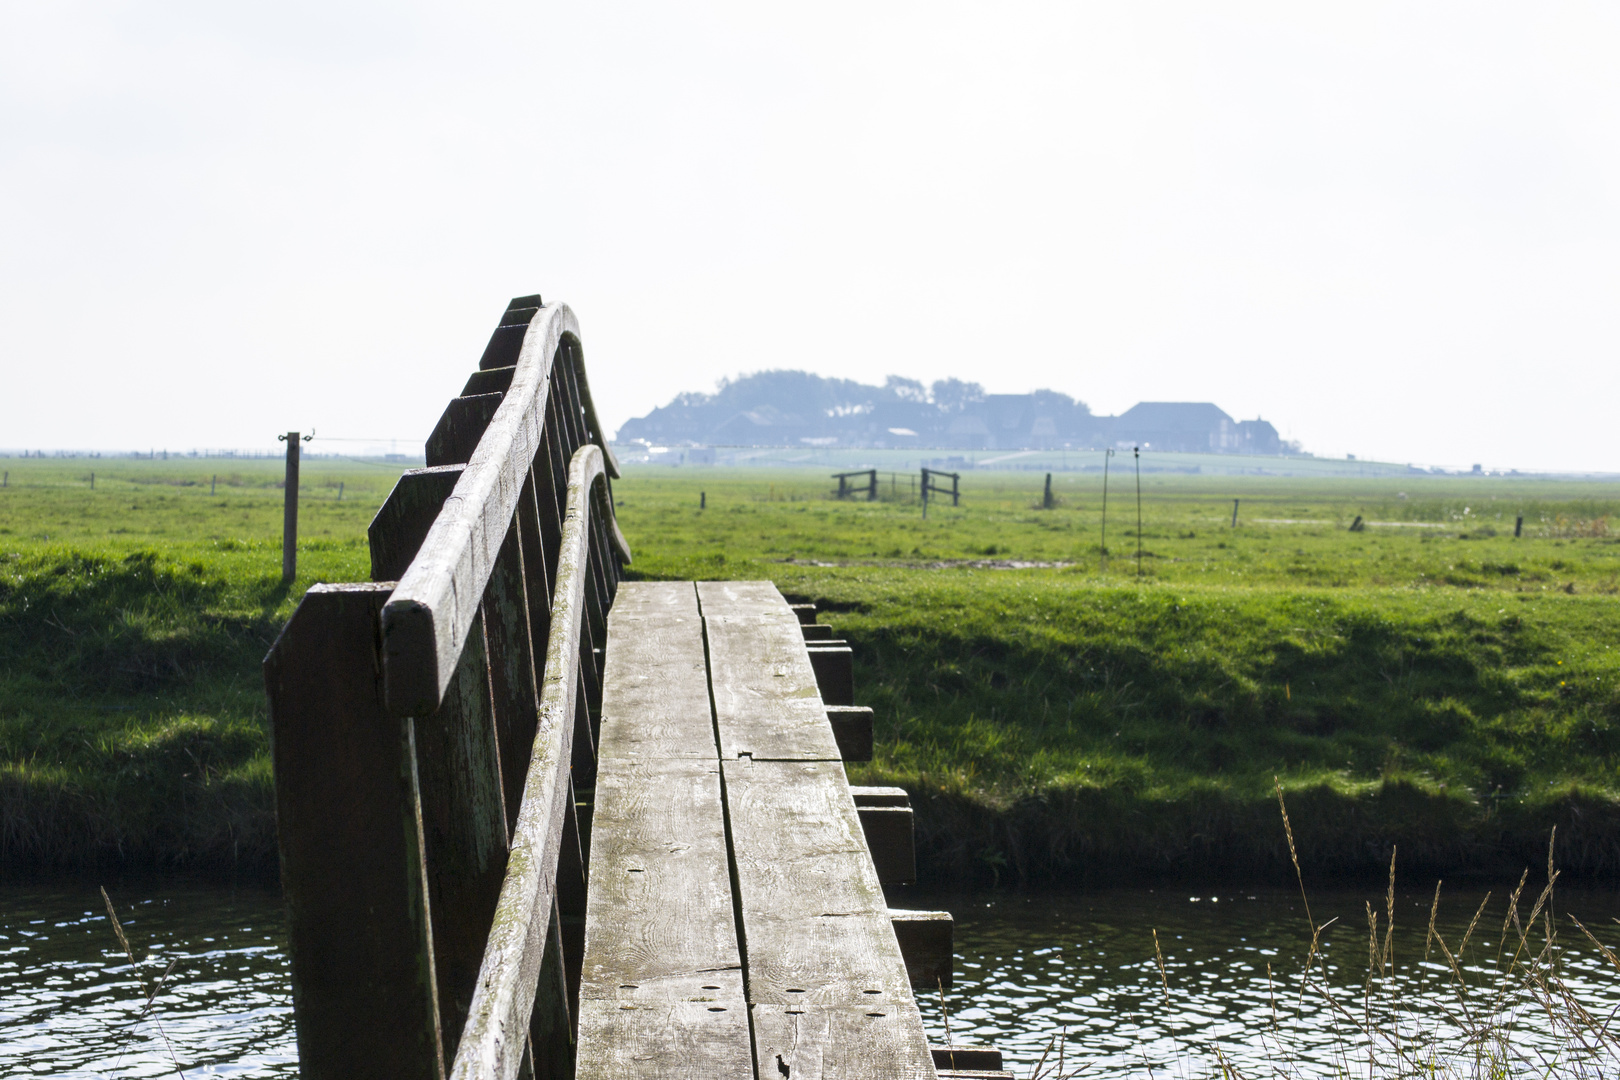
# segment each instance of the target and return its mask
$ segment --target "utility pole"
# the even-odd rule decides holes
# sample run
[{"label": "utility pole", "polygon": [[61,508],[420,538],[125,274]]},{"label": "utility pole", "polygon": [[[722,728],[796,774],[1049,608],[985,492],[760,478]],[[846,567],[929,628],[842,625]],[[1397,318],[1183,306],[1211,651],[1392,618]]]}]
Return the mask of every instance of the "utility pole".
[{"label": "utility pole", "polygon": [[1140,475],[1140,446],[1132,448],[1135,460],[1137,507],[1137,574],[1140,578],[1142,572],[1142,513]]},{"label": "utility pole", "polygon": [[310,441],[315,435],[301,436],[299,432],[293,431],[278,437],[278,441],[283,441],[287,443],[284,494],[284,526],[282,580],[284,584],[291,584],[296,577],[296,555],[300,443]]}]

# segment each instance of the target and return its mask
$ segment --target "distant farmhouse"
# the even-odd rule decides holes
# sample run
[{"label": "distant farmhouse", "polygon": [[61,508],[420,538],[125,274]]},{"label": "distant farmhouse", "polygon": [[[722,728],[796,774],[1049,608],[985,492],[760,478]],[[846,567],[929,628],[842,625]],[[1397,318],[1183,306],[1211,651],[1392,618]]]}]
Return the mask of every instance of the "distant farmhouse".
[{"label": "distant farmhouse", "polygon": [[895,448],[1034,449],[1130,447],[1179,452],[1278,454],[1299,452],[1296,445],[1284,443],[1272,423],[1259,419],[1238,422],[1211,403],[1141,402],[1119,416],[1094,416],[1086,404],[1055,391],[1039,390],[1025,394],[986,394],[978,384],[942,379],[927,387],[917,381],[892,376],[880,387],[798,371],[768,371],[722,382],[715,394],[686,393],[619,428],[618,441],[663,446],[787,446]]}]

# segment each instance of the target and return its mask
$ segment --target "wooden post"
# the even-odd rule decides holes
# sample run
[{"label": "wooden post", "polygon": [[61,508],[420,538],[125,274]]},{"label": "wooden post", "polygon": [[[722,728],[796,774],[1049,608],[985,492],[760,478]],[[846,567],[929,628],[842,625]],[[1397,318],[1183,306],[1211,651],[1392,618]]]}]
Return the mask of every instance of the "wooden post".
[{"label": "wooden post", "polygon": [[89,475],[89,487],[93,492],[95,485],[95,475],[93,471]]},{"label": "wooden post", "polygon": [[1052,474],[1049,472],[1045,474],[1045,482],[1043,500],[1043,509],[1051,509],[1054,507],[1054,500],[1052,488]]},{"label": "wooden post", "polygon": [[217,473],[211,477],[210,490],[210,496],[214,497],[217,481]]},{"label": "wooden post", "polygon": [[1524,519],[1522,515],[1518,515],[1516,519],[1515,530],[1514,534],[1515,538],[1520,538],[1522,533],[1522,528]]},{"label": "wooden post", "polygon": [[877,469],[872,469],[869,476],[868,501],[877,501],[878,497],[878,480]]},{"label": "wooden post", "polygon": [[300,432],[293,431],[277,438],[287,443],[284,494],[284,529],[282,579],[284,584],[291,584],[296,574],[296,554]]},{"label": "wooden post", "polygon": [[376,625],[394,582],[316,586],[305,595],[263,664],[269,705],[282,890],[287,906],[294,1011],[302,1076],[319,1079],[365,1075],[442,1080],[445,1061],[421,838],[422,818],[417,792],[413,722],[393,720],[385,711],[376,671]]},{"label": "wooden post", "polygon": [[706,491],[700,491],[700,510],[706,509]]},{"label": "wooden post", "polygon": [[1238,520],[1239,500],[1240,499],[1234,498],[1234,502],[1231,523],[1231,527],[1235,529]]}]

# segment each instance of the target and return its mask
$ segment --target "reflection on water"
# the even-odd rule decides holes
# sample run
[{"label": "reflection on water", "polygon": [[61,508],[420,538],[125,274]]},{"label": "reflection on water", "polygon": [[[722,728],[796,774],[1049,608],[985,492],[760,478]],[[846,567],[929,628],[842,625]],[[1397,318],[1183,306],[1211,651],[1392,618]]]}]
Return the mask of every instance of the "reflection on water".
[{"label": "reflection on water", "polygon": [[[173,1076],[178,1067],[186,1076],[295,1077],[297,1072],[283,916],[279,895],[261,890],[226,890],[155,882],[108,888],[139,966],[132,968],[113,931],[99,892],[93,887],[0,887],[0,1076],[99,1077]],[[147,1008],[147,995],[168,968],[169,972]]]},{"label": "reflection on water", "polygon": [[[1349,1011],[1340,1014],[1314,989],[1300,995],[1300,976],[1311,938],[1298,895],[1276,890],[1114,890],[1079,893],[1000,893],[896,898],[897,905],[944,908],[956,914],[957,983],[946,997],[954,1040],[998,1045],[1025,1079],[1053,1036],[1066,1027],[1065,1072],[1084,1064],[1086,1077],[1208,1075],[1215,1045],[1246,1075],[1272,1075],[1279,1061],[1287,1074],[1323,1075],[1340,1066],[1365,1075],[1366,1059],[1342,1060],[1360,1022],[1390,1023],[1360,996],[1369,968],[1367,901],[1384,913],[1377,890],[1312,893],[1312,912],[1319,923],[1336,919],[1322,938],[1328,976]],[[290,1078],[297,1074],[282,908],[275,893],[152,883],[110,889],[140,965],[130,968],[93,887],[0,888],[0,1076],[122,1077],[223,1074]],[[1451,969],[1437,948],[1424,960],[1430,897],[1397,894],[1391,985],[1400,993],[1402,1039],[1411,1042],[1449,1029],[1463,1008],[1447,985]],[[1566,915],[1574,912],[1611,947],[1620,942],[1615,895],[1566,891],[1558,894],[1561,980],[1602,1019],[1620,1006],[1620,976],[1576,930]],[[1473,985],[1489,986],[1506,907],[1503,889],[1491,901],[1457,967]],[[1453,950],[1460,944],[1483,892],[1443,896],[1437,927]],[[1554,1041],[1545,1021],[1521,1002],[1513,1006],[1516,1047],[1548,1052]],[[937,995],[918,994],[933,1040],[946,1041]],[[145,990],[173,963],[148,1011]],[[1162,977],[1154,954],[1154,928],[1165,959]],[[1468,1004],[1476,1013],[1490,1003],[1479,993]],[[1565,1055],[1556,1071],[1581,1064]],[[1613,1055],[1601,1067],[1615,1075]]]},{"label": "reflection on water", "polygon": [[[1323,964],[1341,1009],[1323,997],[1319,978],[1300,992],[1311,935],[1298,892],[1222,889],[1217,893],[1184,889],[907,897],[905,905],[952,910],[956,919],[956,981],[942,1014],[938,995],[918,994],[932,1041],[945,1042],[947,1021],[956,1042],[997,1045],[1024,1078],[1064,1028],[1065,1073],[1083,1065],[1085,1077],[1209,1075],[1216,1064],[1215,1047],[1244,1075],[1368,1073],[1365,1026],[1397,1031],[1406,1050],[1439,1036],[1444,1045],[1460,1046],[1455,1024],[1490,1012],[1497,962],[1509,963],[1520,938],[1509,927],[1506,959],[1497,961],[1510,888],[1494,892],[1456,969],[1472,990],[1464,1006],[1454,988],[1452,969],[1438,945],[1425,954],[1431,896],[1396,895],[1391,975],[1365,997],[1370,962],[1368,902],[1377,910],[1380,948],[1387,928],[1384,897],[1375,889],[1313,893],[1309,901],[1318,924],[1335,920],[1322,937]],[[1595,950],[1567,916],[1573,912],[1613,950],[1620,942],[1615,894],[1561,890],[1556,897],[1559,977],[1570,992],[1603,1022],[1620,1006],[1620,972]],[[1522,997],[1505,1002],[1515,1051],[1534,1059],[1568,1042],[1550,1031],[1546,1013]],[[1450,949],[1457,950],[1485,892],[1443,893],[1436,928]],[[1556,1070],[1616,1076],[1620,1058],[1610,1049],[1580,1059],[1565,1048]],[[1521,903],[1521,922],[1538,894],[1532,885]],[[1530,936],[1533,950],[1543,947],[1543,926]],[[1154,929],[1164,956],[1163,974],[1155,957]],[[1400,1011],[1394,1021],[1387,1007],[1392,993]],[[1393,1064],[1385,1046],[1379,1063]]]}]

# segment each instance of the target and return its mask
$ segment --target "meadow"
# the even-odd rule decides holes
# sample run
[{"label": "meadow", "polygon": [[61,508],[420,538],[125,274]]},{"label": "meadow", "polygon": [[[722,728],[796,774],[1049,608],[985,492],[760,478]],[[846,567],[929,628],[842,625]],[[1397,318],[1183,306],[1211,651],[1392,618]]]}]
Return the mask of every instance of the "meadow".
[{"label": "meadow", "polygon": [[[965,473],[961,507],[933,501],[925,521],[905,475],[884,478],[879,502],[831,500],[827,475],[808,470],[629,467],[615,488],[620,520],[643,578],[764,578],[809,601],[855,646],[858,699],[877,710],[877,760],[851,769],[854,781],[905,785],[918,808],[920,855],[933,877],[1016,880],[1290,874],[1273,783],[1287,790],[1302,859],[1313,869],[1344,875],[1384,873],[1393,844],[1407,869],[1500,876],[1545,859],[1548,830],[1558,824],[1558,863],[1574,875],[1611,876],[1620,865],[1620,658],[1612,646],[1620,589],[1620,483],[1494,477],[1292,478],[1143,473],[1140,536],[1133,475],[1120,469],[1110,477],[1106,556],[1102,548],[1101,477],[1057,473],[1052,508],[1043,508],[1042,473]],[[366,576],[365,526],[400,466],[306,460],[299,582],[281,586],[279,465],[241,462],[208,493],[215,462],[13,461],[0,506],[0,844],[10,861],[72,863],[111,857],[154,864],[274,864],[259,659],[307,584]]]}]

